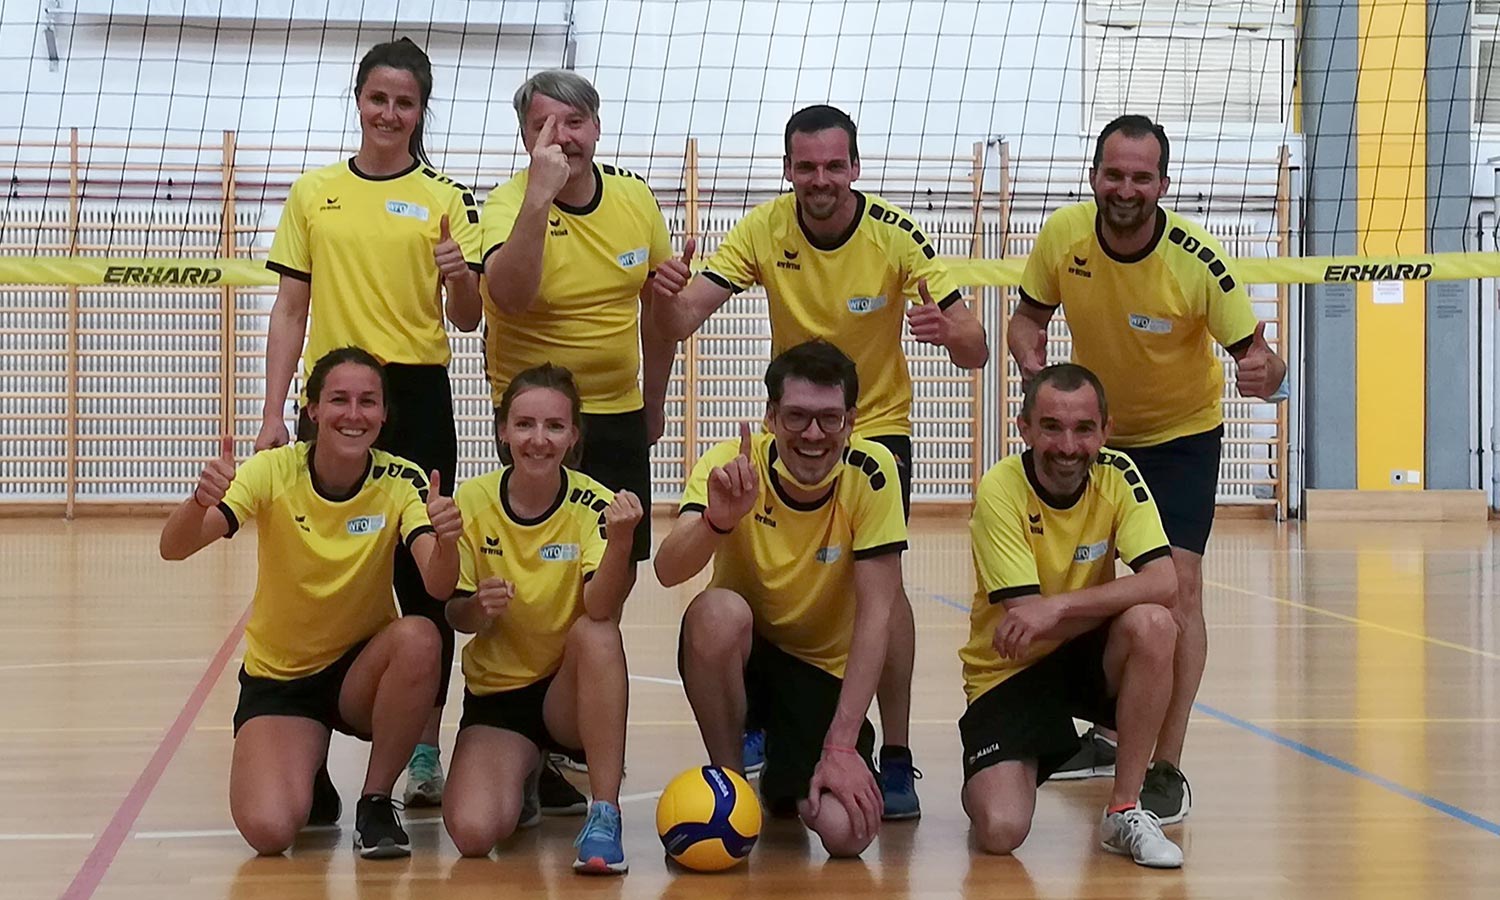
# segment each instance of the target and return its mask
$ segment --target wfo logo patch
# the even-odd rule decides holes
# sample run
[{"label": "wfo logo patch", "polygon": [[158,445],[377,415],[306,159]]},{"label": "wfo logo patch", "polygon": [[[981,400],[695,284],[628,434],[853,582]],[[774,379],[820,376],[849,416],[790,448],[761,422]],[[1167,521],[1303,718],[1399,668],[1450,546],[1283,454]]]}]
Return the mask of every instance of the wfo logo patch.
[{"label": "wfo logo patch", "polygon": [[866,297],[852,297],[847,300],[847,307],[850,312],[856,315],[864,315],[879,310],[887,304],[887,298],[883,296],[868,296]]},{"label": "wfo logo patch", "polygon": [[572,561],[578,559],[580,554],[579,544],[573,543],[553,543],[543,546],[539,552],[539,558],[545,561],[553,562],[558,561]]},{"label": "wfo logo patch", "polygon": [[1075,550],[1074,563],[1085,563],[1094,561],[1104,557],[1109,548],[1109,541],[1105,540],[1090,544],[1078,546]]},{"label": "wfo logo patch", "polygon": [[346,530],[351,535],[359,535],[376,533],[383,529],[387,518],[382,514],[367,516],[355,517],[346,522]]},{"label": "wfo logo patch", "polygon": [[648,249],[644,247],[640,247],[621,254],[617,257],[618,264],[623,268],[631,268],[648,262]]},{"label": "wfo logo patch", "polygon": [[429,219],[429,212],[427,208],[416,204],[397,200],[388,200],[386,204],[387,211],[392,214],[415,219],[425,222]]},{"label": "wfo logo patch", "polygon": [[1128,317],[1130,327],[1136,330],[1154,334],[1167,334],[1173,331],[1173,323],[1167,319],[1160,319],[1137,313],[1131,313]]},{"label": "wfo logo patch", "polygon": [[842,555],[842,546],[827,546],[817,549],[815,556],[816,560],[821,563],[833,563],[840,559]]}]

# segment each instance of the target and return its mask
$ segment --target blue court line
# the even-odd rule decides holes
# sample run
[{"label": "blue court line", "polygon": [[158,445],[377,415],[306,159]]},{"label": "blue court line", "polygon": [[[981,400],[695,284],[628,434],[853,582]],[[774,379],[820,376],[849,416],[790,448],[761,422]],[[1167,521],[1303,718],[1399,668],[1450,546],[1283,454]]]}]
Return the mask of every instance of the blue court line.
[{"label": "blue court line", "polygon": [[[1201,702],[1195,702],[1194,710],[1346,773],[1367,781],[1406,799],[1411,800],[1442,814],[1496,836],[1500,836],[1500,824],[1426,794],[1419,792],[1299,741],[1287,737]],[[952,608],[969,611],[970,603],[960,603],[947,595],[925,594],[930,598]]]}]

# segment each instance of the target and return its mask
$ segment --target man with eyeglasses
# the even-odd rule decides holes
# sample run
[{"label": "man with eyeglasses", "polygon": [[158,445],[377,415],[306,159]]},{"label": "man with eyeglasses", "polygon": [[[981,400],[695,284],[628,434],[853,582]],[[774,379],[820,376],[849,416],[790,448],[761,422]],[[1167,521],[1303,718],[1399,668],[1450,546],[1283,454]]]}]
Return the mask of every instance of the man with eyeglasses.
[{"label": "man with eyeglasses", "polygon": [[860,386],[854,362],[835,346],[819,339],[794,346],[774,359],[766,372],[768,432],[753,435],[745,423],[740,436],[713,447],[697,463],[686,486],[677,523],[657,552],[655,566],[661,584],[670,587],[694,578],[712,559],[714,567],[709,586],[695,597],[683,615],[678,666],[712,764],[743,771],[741,735],[748,715],[766,728],[767,754],[760,782],[761,797],[772,816],[799,815],[833,857],[858,856],[878,834],[884,802],[873,773],[874,730],[865,717],[880,679],[892,616],[901,588],[900,553],[906,548],[907,532],[894,456],[880,443],[851,436]]}]

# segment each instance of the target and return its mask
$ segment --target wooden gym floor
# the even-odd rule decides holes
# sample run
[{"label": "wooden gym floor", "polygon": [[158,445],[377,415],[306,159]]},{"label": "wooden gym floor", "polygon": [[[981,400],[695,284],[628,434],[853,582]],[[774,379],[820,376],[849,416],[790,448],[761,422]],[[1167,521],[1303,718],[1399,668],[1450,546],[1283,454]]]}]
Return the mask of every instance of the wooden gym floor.
[{"label": "wooden gym floor", "polygon": [[[963,707],[955,651],[966,635],[971,578],[965,523],[918,516],[905,570],[920,632],[912,732],[925,814],[918,824],[889,825],[860,862],[829,862],[794,823],[772,823],[746,868],[721,876],[669,875],[653,828],[654,794],[670,776],[704,758],[673,664],[678,617],[691,589],[663,590],[646,574],[626,609],[626,636],[633,678],[624,810],[631,875],[590,881],[568,869],[579,819],[551,819],[514,839],[489,861],[460,861],[431,812],[407,817],[415,853],[409,861],[359,862],[349,848],[349,818],[363,769],[364,745],[336,737],[331,768],[347,803],[343,830],[309,831],[288,858],[256,859],[234,832],[227,810],[227,776],[239,649],[236,637],[254,581],[254,535],[210,549],[186,564],[167,565],[156,558],[156,520],[0,520],[4,564],[0,647],[0,897],[216,898],[586,896],[590,897],[913,896],[1236,898],[1494,897],[1500,873],[1500,622],[1495,610],[1499,528],[1494,525],[1288,525],[1223,519],[1205,560],[1211,656],[1184,763],[1197,802],[1188,824],[1167,830],[1184,845],[1188,863],[1180,872],[1148,871],[1098,850],[1092,831],[1108,790],[1101,780],[1043,787],[1031,838],[1012,859],[972,853],[958,799],[960,772],[956,720]],[[456,700],[443,734],[446,757],[457,718]]]}]

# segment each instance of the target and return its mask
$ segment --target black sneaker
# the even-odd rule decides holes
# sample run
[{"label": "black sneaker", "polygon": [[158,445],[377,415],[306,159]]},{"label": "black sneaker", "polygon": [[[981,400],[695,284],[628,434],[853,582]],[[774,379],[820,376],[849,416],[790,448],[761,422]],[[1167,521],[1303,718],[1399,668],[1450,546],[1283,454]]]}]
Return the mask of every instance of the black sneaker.
[{"label": "black sneaker", "polygon": [[338,823],[342,810],[341,799],[332,781],[325,762],[315,775],[312,790],[312,801],[307,822],[308,826],[330,826]]},{"label": "black sneaker", "polygon": [[1186,778],[1178,768],[1168,762],[1159,760],[1152,763],[1147,772],[1140,795],[1140,807],[1156,815],[1162,825],[1181,823],[1188,815],[1191,807],[1191,790]]},{"label": "black sneaker", "polygon": [[580,792],[560,773],[549,759],[543,763],[538,787],[542,814],[550,816],[569,816],[582,815],[588,811],[589,805],[586,797]]},{"label": "black sneaker", "polygon": [[1078,780],[1099,777],[1113,777],[1115,773],[1116,757],[1116,744],[1098,732],[1097,728],[1092,727],[1080,739],[1081,744],[1079,751],[1050,776],[1050,780]]},{"label": "black sneaker", "polygon": [[371,794],[360,798],[357,805],[353,846],[360,856],[367,859],[401,858],[410,856],[410,846],[409,837],[402,827],[397,812],[398,805],[390,796]]}]

